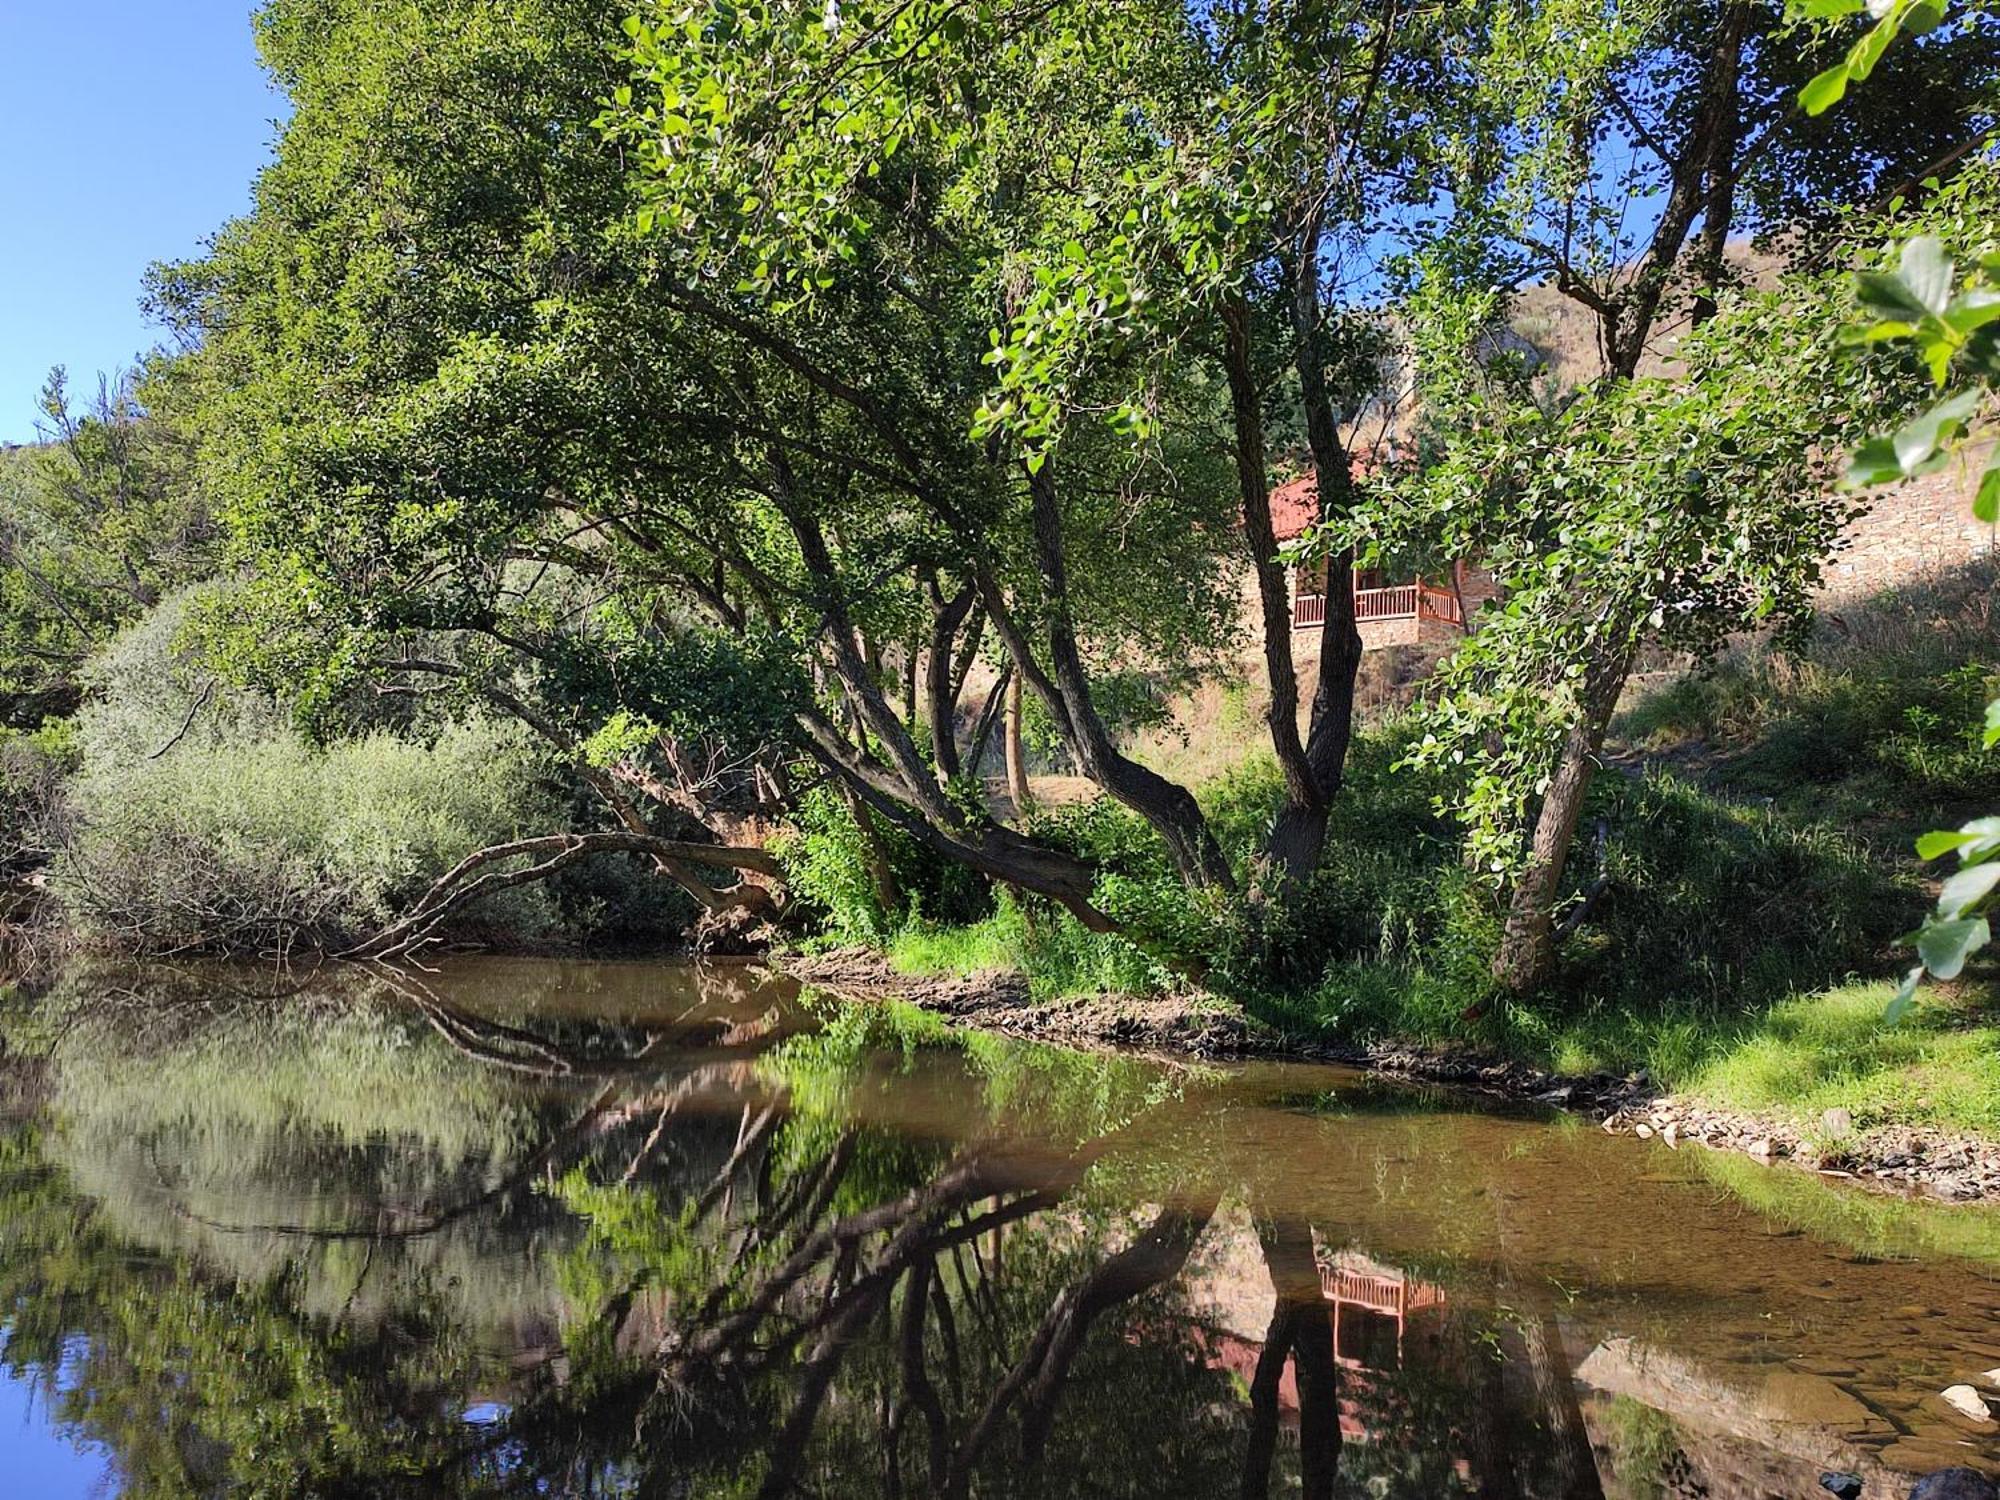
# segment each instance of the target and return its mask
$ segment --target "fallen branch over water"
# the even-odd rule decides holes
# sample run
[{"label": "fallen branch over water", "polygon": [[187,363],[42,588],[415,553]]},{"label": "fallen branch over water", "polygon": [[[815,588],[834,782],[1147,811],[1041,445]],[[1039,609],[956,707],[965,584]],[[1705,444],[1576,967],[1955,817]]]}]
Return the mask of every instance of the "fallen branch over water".
[{"label": "fallen branch over water", "polygon": [[[421,946],[451,914],[490,894],[545,879],[589,857],[606,853],[640,853],[669,866],[700,864],[782,878],[781,866],[765,849],[689,843],[626,831],[547,835],[492,845],[473,852],[438,879],[406,915],[359,944],[335,955],[338,959],[393,958]],[[771,897],[762,887],[744,884],[724,894],[740,894],[744,905],[758,904],[752,890],[767,904]],[[533,861],[513,870],[490,870],[473,878],[477,870],[515,858]]]}]

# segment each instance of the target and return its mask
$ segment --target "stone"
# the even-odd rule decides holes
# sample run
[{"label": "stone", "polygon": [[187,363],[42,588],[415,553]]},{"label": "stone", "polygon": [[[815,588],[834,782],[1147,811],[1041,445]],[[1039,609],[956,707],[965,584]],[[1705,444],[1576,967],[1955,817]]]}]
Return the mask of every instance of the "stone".
[{"label": "stone", "polygon": [[1944,1401],[1962,1414],[1975,1421],[1988,1422],[1993,1420],[1991,1409],[1975,1388],[1967,1384],[1955,1384],[1945,1389],[1941,1394]]},{"label": "stone", "polygon": [[1955,1467],[1936,1472],[1918,1481],[1910,1492],[1909,1500],[2000,1500],[2000,1493],[1989,1479],[1971,1468]]},{"label": "stone", "polygon": [[1821,1118],[1821,1129],[1830,1139],[1842,1139],[1852,1135],[1854,1131],[1854,1122],[1850,1111],[1844,1108],[1834,1107],[1825,1111]]},{"label": "stone", "polygon": [[1982,1372],[1978,1379],[1989,1386],[2000,1388],[2000,1367]]},{"label": "stone", "polygon": [[1828,1471],[1820,1474],[1819,1485],[1840,1500],[1859,1500],[1864,1490],[1864,1483],[1861,1477],[1853,1473]]},{"label": "stone", "polygon": [[1641,1139],[1650,1139],[1654,1133],[1653,1129],[1649,1124],[1641,1123],[1635,1127],[1635,1134]]},{"label": "stone", "polygon": [[1749,1155],[1764,1158],[1770,1158],[1774,1153],[1774,1142],[1768,1137],[1761,1137],[1750,1142],[1745,1148]]},{"label": "stone", "polygon": [[1861,1401],[1825,1377],[1797,1371],[1777,1371],[1766,1376],[1755,1400],[1756,1415],[1768,1421],[1853,1429],[1869,1426],[1874,1415]]},{"label": "stone", "polygon": [[1963,1463],[1968,1447],[1961,1437],[1948,1442],[1925,1438],[1904,1438],[1890,1443],[1875,1452],[1874,1457],[1887,1469],[1908,1475],[1920,1475]]}]

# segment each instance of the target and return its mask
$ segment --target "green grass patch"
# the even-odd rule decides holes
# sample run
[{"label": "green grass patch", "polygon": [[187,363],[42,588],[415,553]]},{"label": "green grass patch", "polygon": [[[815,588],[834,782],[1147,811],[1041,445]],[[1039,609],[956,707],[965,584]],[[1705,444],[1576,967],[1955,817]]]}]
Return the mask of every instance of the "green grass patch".
[{"label": "green grass patch", "polygon": [[1785,648],[1758,641],[1735,647],[1707,667],[1654,689],[1622,716],[1615,731],[1626,743],[1657,753],[1698,747],[1717,785],[1772,801],[1782,811],[1876,832],[1900,856],[1907,833],[1942,820],[1955,808],[2000,799],[2000,760],[1982,750],[1979,735],[1984,705],[2000,685],[2000,636],[1995,635],[1992,613],[2000,566],[1980,561],[1822,614],[1808,638]]},{"label": "green grass patch", "polygon": [[968,975],[984,971],[1020,969],[1021,955],[1014,926],[997,915],[973,924],[954,926],[914,923],[895,932],[885,945],[885,956],[896,971],[912,975]]},{"label": "green grass patch", "polygon": [[1882,1021],[1893,988],[1885,983],[1861,983],[1786,1002],[1774,1008],[1679,1083],[1702,1098],[1737,1109],[1778,1112],[1811,1127],[1828,1108],[1847,1108],[1859,1126],[1919,1125],[2000,1137],[2000,1018],[1990,992],[1948,1001],[1934,993],[1897,1027]]},{"label": "green grass patch", "polygon": [[1145,993],[1159,990],[1171,983],[1171,975],[1132,943],[1114,935],[1089,932],[1069,913],[1044,907],[1026,908],[1003,893],[992,915],[972,923],[946,925],[913,920],[892,933],[881,946],[892,968],[905,974],[966,976],[993,971],[1016,971],[1028,978],[1032,996],[1042,1000],[1108,993]]}]

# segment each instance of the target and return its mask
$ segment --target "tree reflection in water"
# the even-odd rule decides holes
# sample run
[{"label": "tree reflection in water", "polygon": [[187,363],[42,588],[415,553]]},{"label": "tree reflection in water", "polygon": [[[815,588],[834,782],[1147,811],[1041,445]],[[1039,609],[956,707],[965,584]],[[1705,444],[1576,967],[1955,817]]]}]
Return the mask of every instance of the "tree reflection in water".
[{"label": "tree reflection in water", "polygon": [[[6,1019],[14,1109],[0,1142],[0,1293],[7,1369],[36,1381],[62,1424],[111,1448],[128,1494],[956,1495],[1601,1496],[1554,1324],[1534,1310],[1498,1329],[1437,1304],[1412,1345],[1355,1357],[1336,1345],[1325,1267],[1339,1227],[1301,1221],[1216,1140],[1228,1117],[1194,1072],[994,1042],[897,1010],[804,1011],[725,971],[676,1013],[623,1022],[487,1016],[404,973],[317,987],[279,1003],[221,995],[207,976],[124,991],[90,975]],[[1230,1354],[1211,1301],[1223,1215],[1246,1228],[1269,1283],[1269,1324]]]}]

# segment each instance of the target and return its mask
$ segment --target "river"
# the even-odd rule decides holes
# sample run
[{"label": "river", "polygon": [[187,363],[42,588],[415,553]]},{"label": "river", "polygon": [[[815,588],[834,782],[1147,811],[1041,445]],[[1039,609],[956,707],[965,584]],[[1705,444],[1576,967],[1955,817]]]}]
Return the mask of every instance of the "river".
[{"label": "river", "polygon": [[478,959],[425,972],[316,974],[79,965],[0,1004],[0,1495],[1340,1496],[1565,1500],[1816,1496],[1822,1469],[1859,1474],[1872,1500],[1904,1496],[1912,1476],[1955,1463],[2000,1471],[2000,1439],[1939,1397],[1954,1382],[2000,1381],[2000,1213],[1885,1197],[1747,1159],[1610,1136],[1586,1122],[1299,1063],[1216,1064],[1053,1048],[957,1029],[903,1006],[838,1004],[752,967]]}]

